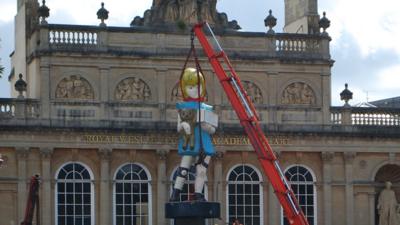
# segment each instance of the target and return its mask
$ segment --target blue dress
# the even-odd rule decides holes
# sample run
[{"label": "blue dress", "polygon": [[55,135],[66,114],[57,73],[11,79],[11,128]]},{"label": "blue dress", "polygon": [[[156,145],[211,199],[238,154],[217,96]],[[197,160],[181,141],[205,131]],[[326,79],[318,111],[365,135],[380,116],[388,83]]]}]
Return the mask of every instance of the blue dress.
[{"label": "blue dress", "polygon": [[[194,130],[195,140],[195,144],[193,150],[189,147],[186,149],[183,148],[183,144],[184,142],[183,138],[180,138],[178,142],[178,153],[181,155],[186,155],[195,156],[199,155],[202,146],[204,154],[211,156],[215,154],[215,151],[212,143],[212,139],[210,134],[203,130],[202,131],[199,123],[197,123]],[[181,109],[193,109],[198,110],[199,108],[199,102],[189,101],[187,102],[180,102],[176,103],[176,107],[178,110]],[[212,111],[213,107],[204,103],[200,103],[200,109],[211,111]]]}]

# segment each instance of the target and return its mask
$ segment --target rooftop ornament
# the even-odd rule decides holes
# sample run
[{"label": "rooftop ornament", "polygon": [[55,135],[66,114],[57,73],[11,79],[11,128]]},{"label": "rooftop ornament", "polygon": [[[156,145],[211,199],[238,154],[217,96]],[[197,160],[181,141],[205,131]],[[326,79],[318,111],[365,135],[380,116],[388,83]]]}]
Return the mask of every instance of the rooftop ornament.
[{"label": "rooftop ornament", "polygon": [[20,93],[19,94],[18,98],[24,98],[23,93],[23,92],[27,90],[27,83],[22,79],[23,75],[21,74],[19,74],[19,79],[16,81],[14,86],[16,91]]},{"label": "rooftop ornament", "polygon": [[269,13],[269,14],[264,21],[266,27],[269,27],[269,31],[268,29],[267,34],[275,34],[275,32],[272,28],[276,26],[277,22],[277,19],[272,15],[272,11],[270,8]]},{"label": "rooftop ornament", "polygon": [[46,18],[48,18],[50,14],[49,13],[50,9],[45,5],[45,0],[43,0],[42,3],[42,4],[38,9],[38,14],[41,19],[41,23],[42,25],[46,25],[47,23]]},{"label": "rooftop ornament", "polygon": [[326,16],[326,12],[323,12],[323,16],[319,21],[319,27],[323,29],[323,33],[321,34],[326,35],[327,35],[326,29],[330,27],[330,21]]},{"label": "rooftop ornament", "polygon": [[344,106],[346,107],[350,107],[350,104],[349,106],[348,101],[352,99],[353,97],[353,93],[349,90],[348,89],[348,85],[349,84],[345,83],[345,88],[340,94],[341,100],[344,100],[345,102]]},{"label": "rooftop ornament", "polygon": [[101,22],[99,25],[101,27],[106,27],[106,24],[103,22],[108,19],[108,17],[109,11],[104,8],[104,2],[101,3],[101,7],[97,12],[97,16],[99,20],[100,18]]}]

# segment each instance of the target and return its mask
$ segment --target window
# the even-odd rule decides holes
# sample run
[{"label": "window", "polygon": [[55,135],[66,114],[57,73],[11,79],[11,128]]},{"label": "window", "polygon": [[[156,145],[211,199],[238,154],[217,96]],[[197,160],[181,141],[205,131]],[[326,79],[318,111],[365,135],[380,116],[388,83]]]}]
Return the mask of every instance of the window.
[{"label": "window", "polygon": [[[186,178],[185,183],[180,194],[180,201],[189,201],[194,200],[195,184],[196,170],[195,166],[191,166],[191,168],[190,168]],[[172,191],[176,177],[178,176],[178,168],[176,168],[171,179],[172,179],[172,185],[170,190]],[[205,183],[204,188],[202,193],[203,193],[206,199],[207,199],[207,186]]]},{"label": "window", "polygon": [[[291,167],[285,172],[285,176],[289,182],[294,193],[303,211],[303,212],[307,219],[310,225],[316,224],[316,193],[314,182],[314,177],[310,170],[303,166],[297,165]],[[285,217],[283,223],[285,225],[289,225],[289,223]]]},{"label": "window", "polygon": [[230,224],[236,217],[240,222],[241,224],[252,225],[258,225],[263,224],[262,194],[262,190],[260,174],[252,167],[248,165],[240,165],[235,167],[234,167],[228,175],[227,198],[227,217]]},{"label": "window", "polygon": [[94,223],[93,209],[94,203],[92,177],[93,177],[87,167],[80,163],[75,162],[71,163],[68,163],[61,167],[58,172],[56,178],[56,225],[93,225]]},{"label": "window", "polygon": [[114,182],[114,225],[147,225],[151,224],[151,187],[150,182],[151,180],[149,174],[144,167],[138,164],[131,163],[122,166],[121,168],[116,171]]}]

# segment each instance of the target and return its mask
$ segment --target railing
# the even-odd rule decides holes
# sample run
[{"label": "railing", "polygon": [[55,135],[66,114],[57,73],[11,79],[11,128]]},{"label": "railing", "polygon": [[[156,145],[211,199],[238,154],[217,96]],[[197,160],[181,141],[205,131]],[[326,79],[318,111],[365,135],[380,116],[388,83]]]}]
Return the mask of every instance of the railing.
[{"label": "railing", "polygon": [[40,115],[40,104],[38,100],[28,99],[20,99],[4,98],[0,98],[0,119],[21,118],[38,118]]},{"label": "railing", "polygon": [[[146,49],[152,49],[157,46],[157,52],[163,52],[175,55],[180,54],[185,54],[188,46],[186,41],[175,41],[189,36],[172,30],[168,35],[158,35],[159,29],[151,27],[144,28],[132,27],[109,27],[105,28],[94,26],[70,25],[50,24],[41,26],[40,42],[42,46],[42,50],[49,48],[53,50],[75,50],[80,51],[84,49],[96,50],[97,49],[107,49],[111,52],[115,51],[122,55],[126,52],[129,56],[136,51],[145,54]],[[308,58],[318,58],[329,59],[329,36],[319,35],[284,33],[277,33],[273,35],[269,35],[259,32],[238,32],[223,36],[227,44],[223,47],[245,57],[246,54],[242,51],[235,51],[235,49],[248,49],[252,56],[260,55],[261,56],[266,55],[270,56],[307,59]],[[238,42],[230,40],[242,37],[250,38],[253,41],[244,42],[240,42],[240,45],[232,44]],[[268,44],[254,46],[254,43],[265,43],[265,39],[269,39]]]},{"label": "railing", "polygon": [[276,51],[281,52],[320,52],[321,42],[321,36],[314,35],[296,34],[276,34]]},{"label": "railing", "polygon": [[79,26],[63,25],[49,25],[48,36],[48,42],[50,46],[68,46],[83,47],[81,46],[90,47],[94,47],[98,45],[99,41],[98,33],[98,29],[91,29],[88,27]]},{"label": "railing", "polygon": [[4,98],[0,98],[0,118],[11,118],[15,116],[15,101],[14,101],[11,99]]},{"label": "railing", "polygon": [[354,107],[345,108],[343,107],[331,107],[331,120],[332,124],[352,125],[365,126],[400,126],[400,108],[376,108]]}]

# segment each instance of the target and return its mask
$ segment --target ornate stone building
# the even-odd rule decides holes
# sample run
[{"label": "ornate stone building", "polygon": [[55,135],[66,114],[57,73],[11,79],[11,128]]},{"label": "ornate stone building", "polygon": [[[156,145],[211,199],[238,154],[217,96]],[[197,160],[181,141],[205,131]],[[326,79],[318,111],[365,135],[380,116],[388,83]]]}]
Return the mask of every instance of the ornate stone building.
[{"label": "ornate stone building", "polygon": [[[14,225],[22,222],[26,201],[28,181],[33,174],[41,174],[40,199],[40,216],[42,225],[112,225],[138,224],[145,225],[166,225],[171,223],[164,218],[164,204],[168,198],[178,164],[175,102],[181,98],[177,83],[190,43],[188,28],[192,22],[205,19],[214,27],[219,41],[230,57],[261,117],[264,129],[311,225],[378,225],[377,197],[385,181],[391,181],[400,201],[400,111],[395,108],[331,107],[331,68],[333,64],[329,48],[330,37],[325,31],[330,21],[318,15],[316,0],[285,0],[286,33],[276,33],[272,30],[276,23],[271,13],[265,21],[268,32],[240,32],[238,23],[227,19],[227,15],[216,11],[216,0],[154,0],[152,8],[145,12],[143,17],[134,18],[130,27],[109,27],[104,23],[109,14],[103,6],[99,11],[100,26],[47,24],[48,9],[34,0],[18,0],[18,12],[15,18],[16,43],[12,58],[13,73],[9,77],[11,86],[19,80],[12,98],[0,99],[0,151],[3,162],[0,171],[0,225]],[[220,117],[220,125],[213,139],[218,153],[212,160],[204,193],[209,200],[222,202],[222,217],[209,224],[228,224],[236,217],[245,225],[278,225],[285,224],[280,207],[251,147],[206,58],[200,57],[208,87],[207,98]],[[189,173],[183,200],[191,198],[193,174]]]}]

